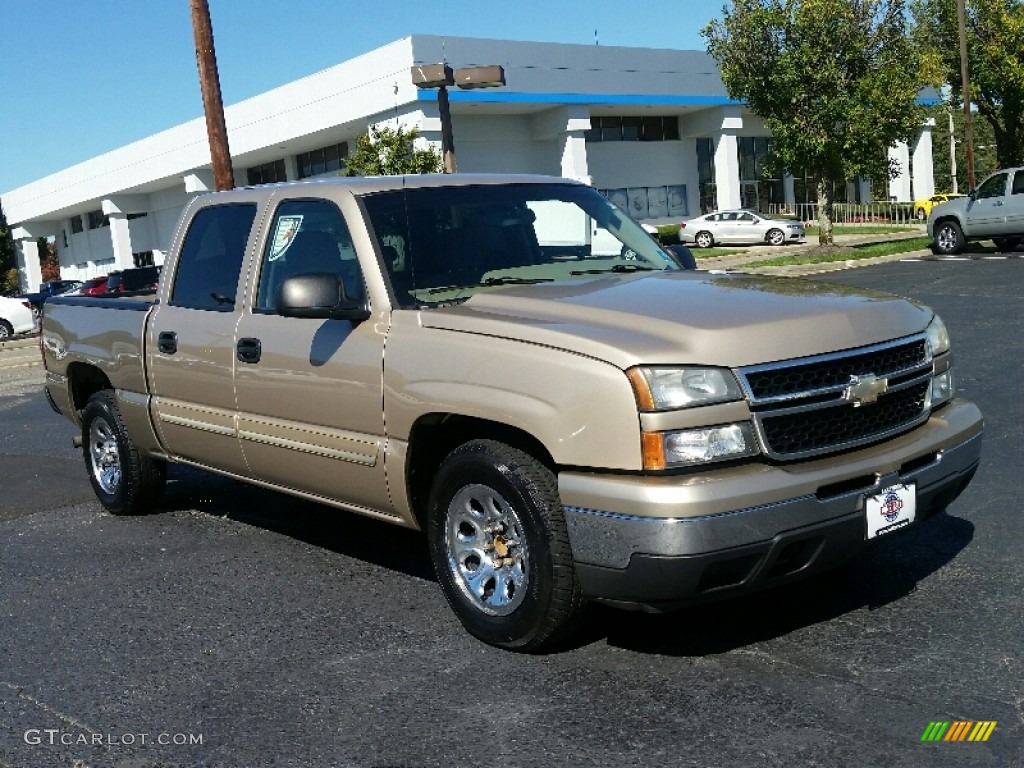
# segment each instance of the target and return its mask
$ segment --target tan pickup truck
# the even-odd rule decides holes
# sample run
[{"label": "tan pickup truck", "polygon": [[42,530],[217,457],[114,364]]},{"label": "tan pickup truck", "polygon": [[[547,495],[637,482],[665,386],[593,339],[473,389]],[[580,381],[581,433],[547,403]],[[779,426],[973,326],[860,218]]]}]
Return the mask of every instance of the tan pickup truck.
[{"label": "tan pickup truck", "polygon": [[983,419],[974,404],[955,398],[949,337],[932,310],[901,298],[824,284],[687,270],[595,190],[573,182],[544,177],[458,176],[330,180],[242,189],[196,198],[182,214],[155,298],[51,298],[42,323],[47,390],[55,409],[80,425],[86,469],[101,503],[112,513],[140,513],[157,507],[168,461],[189,464],[425,532],[439,584],[467,630],[495,646],[532,651],[566,637],[588,600],[658,611],[786,582],[837,565],[880,536],[916,526],[963,491],[979,463]]}]

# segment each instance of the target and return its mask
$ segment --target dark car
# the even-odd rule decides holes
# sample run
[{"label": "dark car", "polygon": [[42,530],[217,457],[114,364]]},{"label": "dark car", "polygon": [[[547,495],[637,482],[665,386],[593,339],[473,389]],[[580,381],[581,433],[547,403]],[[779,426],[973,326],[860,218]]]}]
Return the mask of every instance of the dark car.
[{"label": "dark car", "polygon": [[106,293],[144,292],[155,291],[157,287],[161,266],[148,266],[136,268],[114,271],[108,275],[106,283]]},{"label": "dark car", "polygon": [[24,294],[17,298],[30,302],[34,317],[38,318],[39,313],[43,304],[48,297],[58,295],[75,289],[81,286],[83,282],[76,280],[55,280],[42,283],[38,292]]}]

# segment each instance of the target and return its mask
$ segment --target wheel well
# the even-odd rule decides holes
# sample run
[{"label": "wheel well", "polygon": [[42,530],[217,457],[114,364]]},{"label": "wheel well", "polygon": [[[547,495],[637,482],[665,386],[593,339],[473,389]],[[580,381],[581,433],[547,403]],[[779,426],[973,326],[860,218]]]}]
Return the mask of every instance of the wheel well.
[{"label": "wheel well", "polygon": [[498,422],[453,414],[438,413],[426,415],[417,420],[411,431],[409,441],[409,453],[406,466],[406,479],[411,504],[416,521],[424,529],[426,525],[427,503],[433,479],[440,465],[450,452],[460,445],[475,439],[489,439],[501,442],[528,453],[553,471],[558,467],[553,458],[543,444],[530,434],[518,428]]},{"label": "wheel well", "polygon": [[954,216],[946,216],[941,218],[936,219],[933,226],[933,232],[937,232],[938,228],[944,224],[948,222],[953,222],[963,231],[962,225],[958,219]]},{"label": "wheel well", "polygon": [[77,410],[83,409],[91,396],[99,391],[113,388],[108,378],[101,370],[93,366],[81,363],[73,363],[68,367],[67,374],[69,382],[69,389],[73,406]]}]

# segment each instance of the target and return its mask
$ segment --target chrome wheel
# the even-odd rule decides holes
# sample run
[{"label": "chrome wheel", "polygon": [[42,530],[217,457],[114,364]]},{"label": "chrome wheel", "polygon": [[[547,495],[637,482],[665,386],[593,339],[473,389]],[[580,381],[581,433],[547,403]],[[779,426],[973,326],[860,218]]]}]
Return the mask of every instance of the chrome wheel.
[{"label": "chrome wheel", "polygon": [[943,254],[955,254],[959,253],[963,246],[963,238],[958,225],[952,222],[946,222],[939,226],[935,236],[935,241],[938,251]]},{"label": "chrome wheel", "polygon": [[448,506],[445,529],[445,544],[448,566],[455,582],[465,597],[476,609],[490,616],[505,616],[516,610],[526,596],[529,577],[529,554],[521,522],[515,511],[502,495],[487,485],[473,484],[464,487],[455,494]]},{"label": "chrome wheel", "polygon": [[785,241],[785,235],[780,229],[772,229],[767,234],[767,240],[770,245],[775,246],[781,246]]},{"label": "chrome wheel", "polygon": [[7,339],[13,336],[13,327],[9,325],[6,321],[0,320],[0,340]]},{"label": "chrome wheel", "polygon": [[695,242],[698,247],[705,248],[711,247],[713,243],[713,238],[711,234],[707,232],[699,232],[695,237]]},{"label": "chrome wheel", "polygon": [[109,423],[101,418],[95,418],[90,426],[89,431],[89,448],[92,472],[95,481],[104,492],[112,495],[116,493],[121,483],[121,463],[120,452],[115,432]]}]

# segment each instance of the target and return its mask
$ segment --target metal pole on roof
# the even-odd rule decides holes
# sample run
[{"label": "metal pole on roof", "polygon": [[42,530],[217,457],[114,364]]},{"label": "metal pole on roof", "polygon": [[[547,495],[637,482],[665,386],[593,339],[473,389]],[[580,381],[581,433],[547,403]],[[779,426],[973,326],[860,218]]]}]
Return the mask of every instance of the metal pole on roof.
[{"label": "metal pole on roof", "polygon": [[229,190],[235,186],[219,79],[210,13],[207,0],[190,0],[192,20],[196,50],[196,57],[206,120],[215,185],[218,191]]}]

